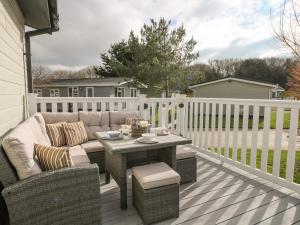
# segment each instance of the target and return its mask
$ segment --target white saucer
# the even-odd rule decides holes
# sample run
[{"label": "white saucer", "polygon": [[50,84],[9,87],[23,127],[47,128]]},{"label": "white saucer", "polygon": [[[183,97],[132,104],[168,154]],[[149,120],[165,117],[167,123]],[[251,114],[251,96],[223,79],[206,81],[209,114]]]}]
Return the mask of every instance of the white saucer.
[{"label": "white saucer", "polygon": [[141,137],[137,139],[137,142],[145,144],[155,144],[159,142],[155,139],[153,139],[149,141],[142,140],[144,139]]},{"label": "white saucer", "polygon": [[164,132],[166,133],[157,133],[157,136],[165,136],[169,135],[169,132]]},{"label": "white saucer", "polygon": [[123,135],[121,133],[119,136],[115,137],[110,137],[109,135],[105,135],[101,136],[101,139],[106,140],[118,140],[123,139]]}]

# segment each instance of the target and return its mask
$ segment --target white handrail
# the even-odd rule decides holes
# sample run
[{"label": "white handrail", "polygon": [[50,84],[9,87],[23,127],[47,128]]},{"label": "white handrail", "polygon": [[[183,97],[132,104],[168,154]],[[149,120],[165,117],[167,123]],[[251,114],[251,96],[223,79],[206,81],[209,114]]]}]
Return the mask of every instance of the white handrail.
[{"label": "white handrail", "polygon": [[[300,185],[294,182],[295,161],[297,152],[297,137],[300,105],[300,101],[274,100],[240,99],[192,98],[181,95],[177,95],[171,98],[147,98],[143,94],[137,98],[95,97],[38,97],[33,94],[29,94],[29,110],[31,115],[38,111],[61,112],[85,110],[86,111],[109,111],[138,110],[141,116],[152,123],[152,127],[161,126],[169,128],[172,132],[192,139],[194,146],[198,148],[200,152],[213,156],[225,162],[254,173],[292,189],[300,192]],[[287,159],[285,171],[285,177],[280,174],[282,151],[287,151]],[[275,127],[271,129],[271,120],[276,120]],[[289,118],[289,127],[285,130],[283,126],[287,124],[287,118]],[[282,146],[287,139],[286,147]],[[289,135],[286,138],[282,135]],[[269,169],[271,164],[272,170]]]}]

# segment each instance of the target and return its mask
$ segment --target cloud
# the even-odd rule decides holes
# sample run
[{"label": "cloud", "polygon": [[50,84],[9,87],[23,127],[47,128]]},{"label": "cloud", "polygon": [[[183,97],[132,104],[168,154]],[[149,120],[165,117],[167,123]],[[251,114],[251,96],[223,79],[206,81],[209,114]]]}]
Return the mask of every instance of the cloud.
[{"label": "cloud", "polygon": [[131,30],[138,33],[142,25],[151,18],[158,19],[162,17],[172,20],[172,27],[184,24],[189,37],[193,36],[198,42],[197,48],[201,53],[201,61],[206,61],[212,57],[235,57],[233,58],[280,56],[282,52],[274,39],[270,24],[268,0],[250,0],[246,1],[236,0],[189,0],[185,1],[179,0],[153,0],[143,1],[129,0],[125,1],[119,0],[112,0],[108,1],[102,0],[58,0],[60,17],[60,31],[51,35],[44,35],[33,38],[32,45],[33,63],[47,65],[53,68],[77,69],[86,66],[100,64],[100,54],[108,50],[111,44],[126,38]]}]

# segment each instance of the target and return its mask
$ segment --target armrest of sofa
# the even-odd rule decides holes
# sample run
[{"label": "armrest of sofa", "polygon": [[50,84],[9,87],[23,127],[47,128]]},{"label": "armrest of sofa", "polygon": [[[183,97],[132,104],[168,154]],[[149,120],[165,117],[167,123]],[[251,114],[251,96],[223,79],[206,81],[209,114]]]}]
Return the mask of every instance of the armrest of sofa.
[{"label": "armrest of sofa", "polygon": [[2,193],[8,208],[11,225],[18,224],[37,224],[41,225],[52,224],[101,224],[100,182],[98,165],[94,164],[92,165],[82,165],[74,167],[66,168],[57,171],[49,172],[45,172],[20,181],[4,189]]}]

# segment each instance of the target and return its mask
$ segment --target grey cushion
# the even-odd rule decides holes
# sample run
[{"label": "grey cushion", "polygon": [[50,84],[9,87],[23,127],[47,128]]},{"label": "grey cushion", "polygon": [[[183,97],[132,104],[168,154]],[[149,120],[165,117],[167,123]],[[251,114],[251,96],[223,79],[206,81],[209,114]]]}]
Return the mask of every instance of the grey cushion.
[{"label": "grey cushion", "polygon": [[90,161],[84,149],[80,148],[82,147],[78,145],[68,148],[70,149],[70,154],[72,161],[73,165],[89,164],[90,162]]},{"label": "grey cushion", "polygon": [[79,112],[79,120],[83,121],[84,124],[87,132],[88,138],[90,140],[94,140],[96,139],[95,132],[99,132],[108,131],[110,130],[109,123],[109,113],[107,112]]},{"label": "grey cushion", "polygon": [[46,124],[51,124],[55,123],[64,122],[71,123],[80,121],[79,120],[79,118],[78,113],[71,113],[61,112],[55,113],[49,112],[51,113],[42,113],[43,116]]},{"label": "grey cushion", "polygon": [[190,158],[196,157],[196,151],[192,150],[190,147],[182,145],[178,145],[176,149],[176,158],[177,160],[181,159]]},{"label": "grey cushion", "polygon": [[82,148],[88,153],[95,152],[104,151],[105,149],[103,145],[97,140],[91,140],[93,141],[89,141],[85,143],[81,144],[81,148]]},{"label": "grey cushion", "polygon": [[132,173],[140,184],[144,189],[150,189],[164,186],[174,184],[178,184],[180,181],[180,175],[165,163],[161,162],[159,163],[155,163],[141,166],[133,167],[132,169]]},{"label": "grey cushion", "polygon": [[110,118],[110,126],[111,130],[116,130],[120,129],[121,125],[124,124],[125,124],[126,117],[139,117],[139,112],[137,111],[117,111],[113,112],[109,112]]}]

